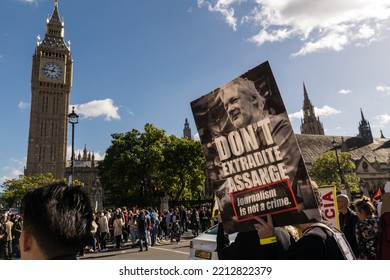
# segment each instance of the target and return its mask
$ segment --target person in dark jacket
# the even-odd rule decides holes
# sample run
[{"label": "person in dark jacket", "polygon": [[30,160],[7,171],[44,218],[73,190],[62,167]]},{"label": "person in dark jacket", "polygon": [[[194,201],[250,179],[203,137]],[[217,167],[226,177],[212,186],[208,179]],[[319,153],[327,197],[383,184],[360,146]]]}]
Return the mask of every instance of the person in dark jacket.
[{"label": "person in dark jacket", "polygon": [[[258,234],[256,230],[245,232],[239,232],[236,237],[234,242],[230,243],[229,237],[224,231],[222,222],[218,222],[217,243],[217,248],[218,258],[221,260],[263,260],[272,259],[272,255],[268,254],[267,251],[261,249],[259,238]],[[276,248],[276,250],[281,251],[281,255],[285,251],[295,242],[293,236],[289,234],[289,232],[283,229],[278,227],[275,231],[278,241]]]},{"label": "person in dark jacket", "polygon": [[264,220],[258,217],[255,218],[259,223],[255,225],[259,237],[262,244],[261,249],[274,259],[312,260],[334,260],[355,259],[355,256],[352,250],[344,236],[341,232],[337,235],[341,240],[333,238],[336,230],[334,229],[324,221],[312,222],[296,225],[302,230],[302,237],[286,251],[283,252],[276,250],[279,241],[275,238],[276,234],[271,215],[267,215],[267,221]]},{"label": "person in dark jacket", "polygon": [[[254,217],[259,223],[254,225],[260,239],[261,247],[276,259],[310,260],[333,260],[356,259],[356,258],[350,245],[342,232],[333,227],[326,222],[323,217],[318,218],[303,224],[295,225],[302,231],[302,237],[285,252],[275,250],[279,241],[275,238],[276,232],[273,223],[272,217],[269,213],[265,220],[259,217]],[[310,182],[311,186],[316,196],[318,206],[319,205],[320,197],[317,184],[313,181]]]},{"label": "person in dark jacket", "polygon": [[356,225],[359,221],[357,214],[349,207],[350,201],[347,195],[343,194],[339,194],[337,197],[337,201],[339,212],[340,229],[344,234],[352,249],[355,255],[355,256],[359,256],[359,251],[357,242],[355,234]]}]

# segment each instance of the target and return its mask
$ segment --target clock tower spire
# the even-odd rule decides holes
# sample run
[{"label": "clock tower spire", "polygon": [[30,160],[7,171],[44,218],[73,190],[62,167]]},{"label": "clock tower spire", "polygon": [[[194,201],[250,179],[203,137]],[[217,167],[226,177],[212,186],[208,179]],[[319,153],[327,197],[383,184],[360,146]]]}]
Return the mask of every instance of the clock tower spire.
[{"label": "clock tower spire", "polygon": [[64,24],[59,15],[58,0],[55,0],[53,14],[47,19],[46,26],[45,38],[41,41],[39,35],[32,61],[31,92],[31,105],[27,160],[25,175],[30,176],[40,173],[51,173],[56,179],[63,179],[65,175],[69,102],[72,80],[73,61],[70,51],[70,46],[65,43],[64,38]]}]

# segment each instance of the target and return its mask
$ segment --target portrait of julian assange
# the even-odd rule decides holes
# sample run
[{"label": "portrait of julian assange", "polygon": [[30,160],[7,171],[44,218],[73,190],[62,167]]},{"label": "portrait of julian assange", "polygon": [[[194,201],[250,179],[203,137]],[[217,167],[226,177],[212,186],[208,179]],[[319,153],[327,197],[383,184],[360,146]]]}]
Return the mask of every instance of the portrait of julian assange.
[{"label": "portrait of julian assange", "polygon": [[194,118],[207,162],[207,176],[212,183],[219,207],[224,228],[227,233],[253,230],[254,216],[265,216],[271,213],[275,225],[279,226],[306,222],[319,219],[320,213],[297,142],[280,93],[268,62],[265,62],[191,103]]}]

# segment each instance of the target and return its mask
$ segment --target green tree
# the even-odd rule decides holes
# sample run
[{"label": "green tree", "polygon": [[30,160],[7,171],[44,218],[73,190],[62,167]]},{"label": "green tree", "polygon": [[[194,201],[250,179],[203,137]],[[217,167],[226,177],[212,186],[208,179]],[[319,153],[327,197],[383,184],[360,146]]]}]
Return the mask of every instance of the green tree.
[{"label": "green tree", "polygon": [[57,182],[59,180],[54,178],[52,174],[48,173],[46,174],[37,174],[33,176],[28,176],[20,175],[19,178],[6,180],[3,184],[4,192],[2,198],[8,205],[10,207],[17,205],[21,200],[27,191],[31,188],[51,183]]},{"label": "green tree", "polygon": [[[312,167],[309,171],[311,178],[316,181],[319,186],[324,185],[332,185],[336,186],[337,191],[340,192],[341,182],[337,160],[335,153],[332,150],[323,154],[314,161]],[[339,158],[340,168],[342,172],[344,179],[346,183],[349,187],[351,193],[355,193],[360,191],[358,183],[359,179],[354,171],[356,167],[351,157],[350,153],[342,152],[338,154]]]},{"label": "green tree", "polygon": [[158,169],[163,159],[163,148],[167,140],[167,137],[164,130],[157,129],[151,124],[146,124],[144,128],[145,132],[141,133],[137,128],[125,133],[118,133],[112,134],[111,146],[107,149],[105,158],[99,165],[99,174],[101,183],[108,192],[112,200],[110,204],[120,204],[124,205],[141,203],[144,205],[150,201],[152,193],[152,186],[155,178],[158,173]]},{"label": "green tree", "polygon": [[199,195],[203,188],[205,177],[203,170],[205,160],[200,142],[189,140],[185,138],[178,138],[175,136],[170,136],[168,141],[163,151],[164,159],[160,168],[160,179],[165,191],[175,200],[186,199],[193,199]]},{"label": "green tree", "polygon": [[198,195],[202,189],[205,177],[202,168],[204,164],[204,158],[200,143],[196,141],[192,141],[174,136],[167,136],[164,130],[157,129],[152,124],[146,124],[143,133],[135,129],[128,132],[112,134],[111,146],[107,149],[105,158],[99,165],[99,172],[100,180],[112,201],[106,201],[106,203],[114,205],[133,205],[137,204],[143,206],[153,205],[153,202],[157,202],[158,198],[153,196],[153,188],[158,187],[160,191],[165,191],[173,200],[186,199],[193,199],[193,196]]}]

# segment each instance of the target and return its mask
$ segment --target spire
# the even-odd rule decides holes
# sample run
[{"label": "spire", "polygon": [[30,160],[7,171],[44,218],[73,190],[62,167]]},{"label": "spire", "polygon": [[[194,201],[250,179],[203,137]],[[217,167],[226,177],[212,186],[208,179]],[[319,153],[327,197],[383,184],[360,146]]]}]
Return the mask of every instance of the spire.
[{"label": "spire", "polygon": [[86,143],[83,151],[83,159],[85,162],[88,158],[87,150],[86,145]]},{"label": "spire", "polygon": [[383,134],[383,132],[384,131],[380,130],[381,136],[381,138],[385,138]]},{"label": "spire", "polygon": [[63,23],[60,18],[58,8],[58,0],[55,0],[53,13],[52,14],[50,18],[48,19],[47,23],[54,26],[61,27],[61,28],[63,27]]},{"label": "spire", "polygon": [[361,114],[362,123],[363,122],[365,122],[365,119],[363,113],[362,108],[360,108]]},{"label": "spire", "polygon": [[70,45],[69,47],[65,44],[64,37],[64,24],[60,17],[59,13],[58,4],[58,0],[55,0],[54,4],[54,8],[51,16],[48,17],[46,27],[45,38],[41,43],[39,38],[38,41],[38,45],[42,45],[44,47],[54,48],[57,50],[62,49],[69,52]]},{"label": "spire", "polygon": [[301,121],[301,133],[304,134],[320,135],[324,135],[324,131],[323,126],[319,119],[315,116],[315,112],[314,107],[309,99],[305,84],[303,81],[303,83],[304,99],[302,111],[303,111],[303,118]]},{"label": "spire", "polygon": [[373,142],[373,138],[370,125],[368,121],[366,120],[365,120],[362,109],[360,109],[361,113],[361,120],[359,123],[359,132],[358,137],[362,138],[368,144],[374,143]]},{"label": "spire", "polygon": [[183,131],[183,137],[188,139],[191,140],[192,140],[191,131],[188,121],[188,120],[186,117]]},{"label": "spire", "polygon": [[305,101],[310,102],[307,92],[304,81],[303,83],[304,97],[304,103]]}]

